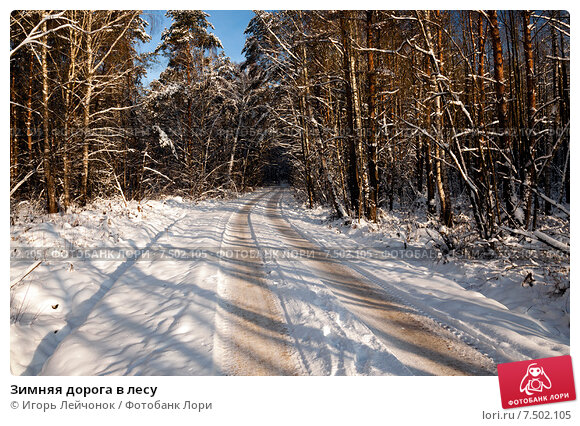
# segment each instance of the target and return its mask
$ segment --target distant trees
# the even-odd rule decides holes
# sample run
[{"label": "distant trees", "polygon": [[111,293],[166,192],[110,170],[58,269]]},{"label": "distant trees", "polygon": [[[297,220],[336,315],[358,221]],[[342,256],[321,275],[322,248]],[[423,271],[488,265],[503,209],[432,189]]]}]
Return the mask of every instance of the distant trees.
[{"label": "distant trees", "polygon": [[[215,48],[221,48],[221,41],[207,30],[212,26],[207,20],[207,14],[201,11],[170,11],[166,14],[174,20],[170,27],[162,33],[162,41],[157,50],[162,52],[169,58],[168,69],[164,77],[172,80],[181,86],[180,95],[185,106],[184,119],[179,122],[185,146],[184,152],[185,162],[185,169],[189,174],[190,187],[194,185],[194,152],[193,105],[195,101],[194,96],[200,94],[194,92],[194,84],[200,86],[207,82],[204,74],[206,69],[205,58],[206,51],[215,52]],[[168,74],[172,74],[170,78]]]},{"label": "distant trees", "polygon": [[[148,153],[144,173],[143,183],[153,191],[183,191],[193,197],[224,192],[228,190],[238,191],[259,183],[263,153],[261,148],[268,142],[256,131],[264,124],[265,112],[261,98],[263,92],[259,79],[250,75],[217,51],[221,46],[219,39],[208,31],[212,26],[207,20],[208,15],[201,11],[170,11],[166,14],[173,19],[173,25],[162,34],[162,41],[157,50],[169,58],[168,66],[157,81],[153,82],[145,97],[143,106],[140,110],[142,124],[153,123],[159,133],[166,135],[165,145],[160,138],[158,145],[155,137],[146,139]],[[172,155],[167,155],[170,143]]]}]

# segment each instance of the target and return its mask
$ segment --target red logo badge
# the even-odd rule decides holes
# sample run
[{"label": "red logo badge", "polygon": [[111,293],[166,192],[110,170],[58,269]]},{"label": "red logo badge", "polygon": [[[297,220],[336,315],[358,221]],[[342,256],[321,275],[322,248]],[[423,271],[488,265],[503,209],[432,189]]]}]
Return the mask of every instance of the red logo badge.
[{"label": "red logo badge", "polygon": [[558,402],[576,400],[571,358],[570,356],[555,357],[526,361],[498,364],[498,376],[503,409]]}]

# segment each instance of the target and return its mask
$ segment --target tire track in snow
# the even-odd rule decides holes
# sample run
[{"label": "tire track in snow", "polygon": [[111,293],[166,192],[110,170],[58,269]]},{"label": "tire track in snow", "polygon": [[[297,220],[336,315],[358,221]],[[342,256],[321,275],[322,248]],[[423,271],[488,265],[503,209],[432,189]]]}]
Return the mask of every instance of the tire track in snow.
[{"label": "tire track in snow", "polygon": [[273,291],[288,326],[303,371],[309,375],[412,375],[411,371],[402,364],[365,324],[341,306],[334,295],[299,260],[295,260],[292,251],[281,257],[266,254],[269,250],[273,250],[272,254],[280,250],[284,252],[287,248],[266,216],[274,208],[272,197],[265,203],[261,203],[257,231],[255,242],[264,254],[263,259]]},{"label": "tire track in snow", "polygon": [[326,252],[305,237],[283,217],[279,203],[282,193],[278,192],[270,201],[271,207],[267,215],[272,224],[289,246],[297,250],[304,250],[314,255],[301,260],[307,268],[318,276],[332,292],[343,306],[365,323],[414,374],[425,375],[491,375],[493,364],[491,360],[460,340],[452,333],[426,318],[405,304],[397,303],[379,286],[351,268],[327,256]]},{"label": "tire track in snow", "polygon": [[220,274],[217,291],[218,303],[216,315],[216,331],[214,341],[214,362],[218,370],[227,375],[294,375],[298,373],[298,365],[287,329],[269,288],[258,248],[255,243],[250,218],[251,211],[258,201],[267,194],[262,192],[248,202],[237,212],[233,214],[227,224],[220,252]]}]

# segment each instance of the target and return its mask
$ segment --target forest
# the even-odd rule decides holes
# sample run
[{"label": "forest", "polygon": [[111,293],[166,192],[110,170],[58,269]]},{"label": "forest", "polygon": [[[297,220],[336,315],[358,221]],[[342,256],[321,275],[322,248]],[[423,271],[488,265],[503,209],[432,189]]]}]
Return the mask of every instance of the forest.
[{"label": "forest", "polygon": [[[244,192],[263,185],[289,183],[308,206],[329,205],[337,218],[380,222],[382,212],[400,209],[429,217],[451,250],[467,243],[484,253],[496,251],[507,236],[540,244],[566,257],[569,253],[570,151],[570,15],[565,11],[256,11],[247,28],[243,63],[233,63],[221,50],[221,42],[212,32],[211,17],[203,11],[167,11],[172,20],[155,52],[140,54],[137,46],[150,38],[142,11],[14,11],[10,18],[10,195],[12,207],[23,201],[41,203],[46,214],[65,212],[72,206],[81,207],[98,198],[121,197],[125,202],[173,194],[196,200]],[[148,66],[161,55],[168,59],[168,67],[148,87],[142,83]]]}]

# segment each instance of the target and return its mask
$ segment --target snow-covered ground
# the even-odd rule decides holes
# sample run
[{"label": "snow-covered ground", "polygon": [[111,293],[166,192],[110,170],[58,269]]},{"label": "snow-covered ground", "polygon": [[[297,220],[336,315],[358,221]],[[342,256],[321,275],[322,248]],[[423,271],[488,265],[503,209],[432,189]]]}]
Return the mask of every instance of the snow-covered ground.
[{"label": "snow-covered ground", "polygon": [[[122,201],[100,201],[79,212],[33,218],[22,206],[11,228],[11,249],[15,257],[11,262],[11,282],[15,282],[37,259],[43,262],[11,289],[11,372],[16,375],[223,375],[218,361],[226,356],[218,343],[222,321],[218,315],[225,274],[219,253],[230,221],[246,205],[256,200],[248,218],[252,237],[261,254],[269,288],[290,337],[299,374],[322,375],[407,375],[413,372],[371,328],[341,302],[323,280],[315,278],[300,253],[282,258],[273,255],[287,248],[267,216],[267,203],[275,189],[268,188],[231,200],[213,200],[193,203],[177,198],[124,205]],[[354,228],[327,222],[328,209],[305,210],[293,198],[290,190],[284,190],[278,206],[281,215],[302,237],[341,257],[343,264],[385,290],[388,295],[427,317],[426,323],[443,326],[465,342],[490,356],[496,362],[569,354],[569,308],[565,297],[550,297],[548,285],[521,286],[520,274],[506,272],[497,261],[438,262],[428,259],[388,258],[341,256],[346,249],[402,249],[402,239],[387,232],[369,232],[367,223]],[[22,249],[35,246],[36,251]]]},{"label": "snow-covered ground", "polygon": [[[11,228],[13,251],[22,246],[61,247],[64,253],[72,253],[72,257],[62,260],[50,257],[14,288],[12,299],[11,367],[13,374],[40,374],[58,374],[85,375],[108,374],[131,375],[211,374],[213,366],[211,354],[217,263],[190,249],[198,247],[207,250],[219,243],[226,219],[237,206],[235,201],[228,205],[217,202],[189,203],[174,199],[129,204],[127,208],[120,202],[99,202],[81,212],[40,219],[39,223],[24,223]],[[31,261],[11,261],[11,280],[19,276]],[[120,260],[115,259],[116,254],[126,256]],[[188,256],[194,259],[182,260],[179,256]]]},{"label": "snow-covered ground", "polygon": [[[391,295],[455,332],[458,336],[491,356],[496,363],[568,354],[570,338],[570,290],[562,296],[554,294],[557,281],[537,278],[532,286],[523,283],[528,269],[510,269],[501,259],[471,260],[450,257],[444,260],[437,259],[437,250],[430,249],[432,242],[425,230],[398,217],[388,216],[379,227],[365,222],[345,225],[340,220],[329,221],[330,210],[320,207],[313,210],[302,209],[299,202],[290,197],[284,197],[281,206],[291,224],[300,232],[332,253],[351,248],[344,258],[346,264],[383,288]],[[562,264],[560,268],[569,274],[569,264]],[[371,252],[371,257],[364,257],[365,252]],[[532,267],[539,266],[532,260]],[[382,251],[386,256],[379,256]]]}]

